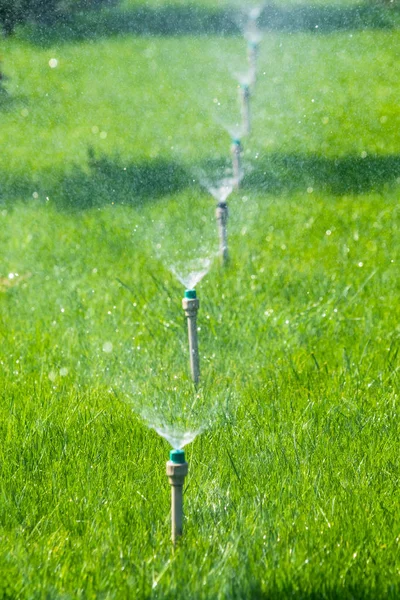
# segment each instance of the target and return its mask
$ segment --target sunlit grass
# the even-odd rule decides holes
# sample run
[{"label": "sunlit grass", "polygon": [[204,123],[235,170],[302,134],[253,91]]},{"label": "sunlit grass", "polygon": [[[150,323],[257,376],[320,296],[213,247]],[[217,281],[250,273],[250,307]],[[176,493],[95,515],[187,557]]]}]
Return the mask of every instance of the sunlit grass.
[{"label": "sunlit grass", "polygon": [[[9,94],[1,110],[0,303],[1,420],[0,598],[371,598],[398,598],[400,570],[398,377],[399,321],[398,88],[394,64],[400,39],[397,30],[319,35],[273,33],[265,37],[260,58],[261,76],[253,98],[254,132],[245,145],[246,160],[252,167],[239,191],[230,196],[229,243],[230,265],[222,271],[217,258],[198,287],[202,388],[191,390],[186,333],[181,301],[184,289],[168,268],[175,255],[190,255],[194,246],[212,255],[218,244],[212,197],[192,179],[191,167],[214,169],[229,161],[229,138],[212,118],[219,101],[226,115],[237,108],[235,83],[227,67],[243,64],[244,45],[240,38],[134,38],[126,36],[41,47],[20,38],[0,43]],[[169,540],[169,486],[164,470],[170,447],[145,422],[174,419],[181,389],[186,412],[177,416],[178,422],[205,429],[186,449],[190,467],[185,496],[185,538],[174,553]]]}]

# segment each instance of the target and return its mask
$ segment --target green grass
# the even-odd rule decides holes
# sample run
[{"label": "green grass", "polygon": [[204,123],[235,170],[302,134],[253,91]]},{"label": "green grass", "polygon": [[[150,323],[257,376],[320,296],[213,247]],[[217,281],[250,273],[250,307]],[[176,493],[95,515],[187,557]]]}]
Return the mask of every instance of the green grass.
[{"label": "green grass", "polygon": [[[0,96],[0,340],[0,498],[0,598],[94,598],[365,599],[400,598],[399,441],[399,238],[400,116],[397,65],[400,31],[380,28],[362,30],[350,27],[324,33],[272,31],[265,38],[260,55],[261,74],[253,100],[254,132],[245,145],[245,159],[252,169],[230,201],[230,266],[223,272],[216,261],[198,288],[202,386],[195,395],[189,380],[186,333],[181,306],[182,288],[167,268],[176,257],[214,251],[217,247],[213,201],[193,180],[190,169],[200,165],[211,170],[229,162],[229,138],[212,118],[217,110],[223,118],[237,110],[235,84],[228,67],[244,65],[245,44],[235,35],[134,36],[126,30],[60,37],[21,28],[14,39],[0,41],[8,95]],[[164,468],[170,448],[140,417],[151,413],[171,423],[209,426],[186,450],[190,467],[185,496],[185,537],[173,553],[169,537],[169,487]],[[52,57],[60,61],[54,70],[47,63]]]}]

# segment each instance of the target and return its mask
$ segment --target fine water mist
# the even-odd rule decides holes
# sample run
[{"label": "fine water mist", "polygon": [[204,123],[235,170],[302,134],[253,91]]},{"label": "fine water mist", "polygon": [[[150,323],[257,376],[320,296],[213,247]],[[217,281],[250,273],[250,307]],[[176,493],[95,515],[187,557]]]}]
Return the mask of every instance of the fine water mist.
[{"label": "fine water mist", "polygon": [[257,27],[252,24],[245,28],[244,35],[244,36],[248,43],[250,43],[256,45],[260,44],[263,38],[263,34]]},{"label": "fine water mist", "polygon": [[229,135],[231,140],[241,140],[246,136],[246,132],[242,122],[238,121],[231,121],[228,117],[224,118],[216,114],[215,120]]},{"label": "fine water mist", "polygon": [[157,217],[147,225],[147,241],[148,251],[187,289],[193,289],[205,276],[209,272],[218,253],[218,246],[215,233],[213,216],[209,209],[209,203],[193,189],[193,196],[187,195],[183,198],[168,202],[164,209],[157,211]]},{"label": "fine water mist", "polygon": [[120,399],[124,401],[133,410],[146,426],[155,431],[169,443],[172,448],[181,449],[193,441],[202,432],[215,426],[224,424],[232,407],[231,394],[214,382],[207,382],[200,387],[195,386],[171,364],[167,367],[153,367],[143,364],[142,375],[133,380],[127,372],[126,366],[121,368],[121,373],[114,381],[114,386]]},{"label": "fine water mist", "polygon": [[253,78],[252,74],[250,70],[246,70],[248,71],[234,71],[232,74],[240,86],[245,86],[249,87],[252,83],[253,82]]},{"label": "fine water mist", "polygon": [[215,258],[215,254],[208,256],[201,256],[187,260],[180,260],[177,258],[174,264],[168,265],[168,268],[173,275],[179,280],[186,289],[194,289],[199,282],[203,279],[210,269],[214,258]]},{"label": "fine water mist", "polygon": [[175,449],[182,449],[188,444],[194,441],[195,438],[203,431],[204,431],[205,427],[201,427],[194,431],[187,431],[183,430],[178,427],[170,427],[162,425],[156,425],[148,422],[148,426],[153,429],[162,437],[167,440],[171,447]]},{"label": "fine water mist", "polygon": [[201,186],[207,190],[213,197],[217,203],[221,202],[225,202],[234,190],[234,181],[232,176],[223,176],[222,179],[219,173],[216,177],[209,176],[203,169],[198,168],[193,170]]}]

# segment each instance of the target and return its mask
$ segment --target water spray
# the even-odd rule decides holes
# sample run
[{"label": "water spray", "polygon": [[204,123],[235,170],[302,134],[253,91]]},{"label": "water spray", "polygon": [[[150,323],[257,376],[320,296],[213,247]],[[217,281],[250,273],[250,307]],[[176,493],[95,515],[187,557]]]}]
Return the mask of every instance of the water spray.
[{"label": "water spray", "polygon": [[219,236],[220,244],[220,253],[222,264],[225,265],[228,263],[229,256],[228,251],[227,228],[228,214],[228,205],[226,201],[221,201],[217,203],[216,213],[216,217],[218,225]]},{"label": "water spray", "polygon": [[241,163],[242,147],[240,139],[233,139],[231,147],[232,163],[233,177],[234,185],[235,189],[239,189],[240,185],[241,176],[242,170]]},{"label": "water spray", "polygon": [[166,471],[171,487],[171,537],[173,544],[176,544],[178,540],[182,535],[183,531],[183,487],[185,478],[188,473],[188,464],[185,460],[185,455],[183,449],[176,449],[170,451],[170,459],[166,464]]},{"label": "water spray", "polygon": [[243,130],[246,135],[249,135],[251,130],[251,125],[250,102],[250,98],[251,94],[249,85],[245,84],[240,84],[239,91],[241,103],[242,120]]},{"label": "water spray", "polygon": [[185,290],[184,297],[182,300],[182,304],[188,324],[188,334],[190,358],[190,363],[192,378],[196,385],[199,381],[200,374],[198,344],[197,325],[197,314],[199,307],[199,301],[197,297],[195,289]]}]

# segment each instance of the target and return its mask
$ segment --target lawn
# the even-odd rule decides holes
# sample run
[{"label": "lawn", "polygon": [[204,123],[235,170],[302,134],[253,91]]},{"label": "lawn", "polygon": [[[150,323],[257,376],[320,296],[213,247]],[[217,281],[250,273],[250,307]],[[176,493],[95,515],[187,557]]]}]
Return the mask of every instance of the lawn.
[{"label": "lawn", "polygon": [[[400,598],[399,297],[400,86],[398,72],[400,33],[397,9],[345,2],[299,7],[297,2],[277,4],[260,49],[258,82],[252,98],[253,132],[244,142],[245,178],[229,199],[229,267],[220,267],[213,198],[199,185],[196,168],[222,173],[229,164],[230,139],[220,122],[239,118],[235,73],[246,66],[246,46],[226,5],[203,1],[190,11],[185,2],[172,4],[129,2],[101,13],[83,14],[50,30],[28,25],[0,43],[7,94],[0,95],[0,430],[0,599],[263,599],[371,599]],[[185,491],[185,535],[174,551],[170,541],[170,488],[164,471],[170,445],[150,427],[160,420],[170,427],[181,426],[202,431],[185,450],[190,469]],[[169,269],[186,258],[212,257],[212,267],[196,289],[201,303],[198,319],[202,377],[198,390],[190,383],[186,328],[181,303],[184,289]]]}]

